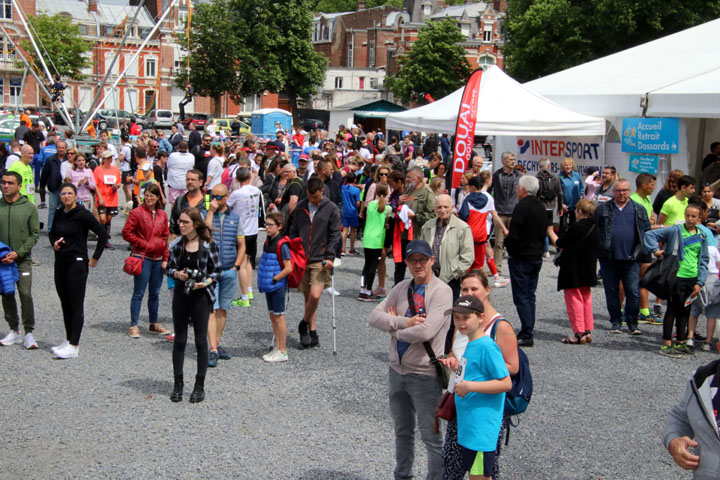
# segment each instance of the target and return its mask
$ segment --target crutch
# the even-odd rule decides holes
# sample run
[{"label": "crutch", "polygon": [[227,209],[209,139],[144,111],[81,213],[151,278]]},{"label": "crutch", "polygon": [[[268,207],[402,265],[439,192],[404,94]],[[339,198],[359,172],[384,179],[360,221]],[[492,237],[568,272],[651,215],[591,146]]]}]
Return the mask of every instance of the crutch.
[{"label": "crutch", "polygon": [[331,294],[332,300],[332,320],[333,342],[333,355],[337,355],[336,338],[336,315],[335,306],[334,271],[334,267],[331,270],[331,280],[332,296]]},{"label": "crutch", "polygon": [[[287,308],[289,304],[289,284],[286,284],[286,306],[285,310],[287,315]],[[275,338],[274,332],[273,334],[270,346],[270,352],[274,348]]]}]

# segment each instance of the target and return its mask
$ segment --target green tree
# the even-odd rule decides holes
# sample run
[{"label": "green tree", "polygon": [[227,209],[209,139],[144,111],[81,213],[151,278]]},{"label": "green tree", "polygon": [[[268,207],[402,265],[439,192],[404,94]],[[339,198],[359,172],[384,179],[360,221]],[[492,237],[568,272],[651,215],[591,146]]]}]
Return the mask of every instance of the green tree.
[{"label": "green tree", "polygon": [[427,26],[419,31],[417,40],[406,54],[399,59],[399,72],[394,76],[387,79],[388,86],[395,96],[405,104],[415,101],[424,103],[421,93],[429,93],[436,99],[446,96],[462,86],[471,74],[470,67],[465,56],[465,50],[456,44],[466,39],[451,19],[447,18],[437,22],[427,22]]},{"label": "green tree", "polygon": [[[52,75],[58,73],[63,77],[78,80],[84,78],[80,71],[89,65],[89,61],[85,56],[91,46],[83,39],[78,26],[71,23],[71,17],[60,15],[49,16],[44,14],[38,16],[28,16],[27,19],[31,27],[31,31],[35,32],[35,40]],[[42,71],[42,67],[30,40],[25,39],[20,42],[20,47],[27,52],[35,66]],[[23,64],[18,62],[19,67]]]},{"label": "green tree", "polygon": [[288,95],[295,125],[299,123],[298,110],[298,100],[309,101],[318,88],[324,81],[327,62],[324,56],[314,50],[312,43],[313,16],[312,9],[313,0],[287,0],[281,4],[277,3],[271,4],[272,16],[275,20],[274,28],[278,34],[273,47],[277,63],[281,70],[280,81],[273,90],[282,90]]},{"label": "green tree", "polygon": [[[313,0],[314,5],[313,10],[317,12],[330,13],[355,11],[357,8],[358,0]],[[400,8],[403,6],[403,0],[365,0],[365,8],[371,8],[385,5]]]},{"label": "green tree", "polygon": [[504,50],[505,64],[509,73],[522,83],[665,36],[716,18],[720,15],[720,0],[690,0],[683,2],[668,2],[661,0],[509,0],[505,25],[507,40]]}]

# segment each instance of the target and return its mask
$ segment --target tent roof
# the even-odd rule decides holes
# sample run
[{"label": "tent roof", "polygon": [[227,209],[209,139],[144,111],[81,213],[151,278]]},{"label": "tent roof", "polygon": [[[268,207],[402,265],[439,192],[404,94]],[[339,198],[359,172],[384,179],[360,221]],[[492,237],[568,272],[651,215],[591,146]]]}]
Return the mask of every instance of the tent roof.
[{"label": "tent roof", "polygon": [[[585,136],[605,134],[605,119],[591,117],[570,111],[527,89],[511,78],[496,66],[491,66],[482,76],[478,98],[478,110],[475,135],[508,135],[557,136],[564,135]],[[449,95],[432,103],[403,112],[387,115],[387,129],[445,133],[454,133],[463,92],[462,88]]]},{"label": "tent roof", "polygon": [[255,110],[251,112],[251,115],[256,114],[264,114],[279,113],[287,115],[292,115],[289,111],[277,108],[265,108],[261,109]]},{"label": "tent roof", "polygon": [[648,100],[646,116],[696,117],[720,117],[720,51],[717,47],[717,37],[720,30],[720,18],[706,23],[587,63],[526,83],[525,86],[570,109],[592,115],[605,116],[643,116],[642,98],[647,95]]}]

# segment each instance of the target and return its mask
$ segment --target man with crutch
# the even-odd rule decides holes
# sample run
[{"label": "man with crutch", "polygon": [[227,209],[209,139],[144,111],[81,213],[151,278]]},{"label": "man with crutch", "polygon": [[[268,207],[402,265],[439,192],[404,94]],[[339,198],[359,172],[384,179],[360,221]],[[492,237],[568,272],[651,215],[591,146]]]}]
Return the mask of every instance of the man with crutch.
[{"label": "man with crutch", "polygon": [[304,295],[304,315],[298,326],[298,331],[300,338],[300,350],[319,346],[316,323],[317,307],[324,288],[331,287],[333,262],[341,240],[341,220],[339,211],[336,205],[324,196],[324,184],[320,178],[314,177],[307,181],[307,196],[297,204],[290,223],[289,238],[301,237],[307,261],[305,273],[299,288]]}]

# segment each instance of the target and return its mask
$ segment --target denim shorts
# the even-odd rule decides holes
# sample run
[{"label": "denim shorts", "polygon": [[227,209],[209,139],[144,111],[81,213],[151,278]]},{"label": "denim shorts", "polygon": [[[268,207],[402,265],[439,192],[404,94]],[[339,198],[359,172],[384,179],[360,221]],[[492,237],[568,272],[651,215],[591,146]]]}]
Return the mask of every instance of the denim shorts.
[{"label": "denim shorts", "polygon": [[214,306],[214,310],[220,309],[229,310],[233,299],[238,281],[237,272],[232,268],[222,271],[220,277],[218,285],[216,287],[216,298]]},{"label": "denim shorts", "polygon": [[273,291],[265,293],[266,297],[268,312],[276,315],[285,315],[286,288],[280,288],[280,289]]}]

